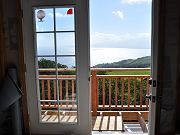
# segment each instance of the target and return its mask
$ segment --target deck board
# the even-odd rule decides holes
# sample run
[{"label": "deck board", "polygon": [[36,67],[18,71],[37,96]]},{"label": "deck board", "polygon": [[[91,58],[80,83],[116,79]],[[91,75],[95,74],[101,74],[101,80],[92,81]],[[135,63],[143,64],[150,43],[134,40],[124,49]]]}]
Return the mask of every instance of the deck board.
[{"label": "deck board", "polygon": [[122,116],[96,116],[98,117],[93,117],[92,122],[92,123],[96,123],[94,124],[92,124],[92,130],[97,131],[122,131],[124,130],[122,124],[123,126],[122,120]]},{"label": "deck board", "polygon": [[93,120],[95,124],[93,124],[95,125],[91,128],[96,131],[97,130],[98,132],[101,128],[101,118],[103,117],[98,116],[97,117],[93,117]]},{"label": "deck board", "polygon": [[102,131],[107,130],[108,130],[108,117],[110,116],[102,116],[102,124],[101,129]]},{"label": "deck board", "polygon": [[[136,120],[138,121],[136,122],[142,124],[140,123],[142,122],[138,122],[139,119],[138,114],[141,114],[142,120],[143,118],[145,125],[148,118],[148,112],[133,112],[127,111],[129,112],[102,112],[98,115],[100,116],[93,116],[92,119],[92,130],[95,131],[124,131],[124,123],[122,122],[130,123],[131,121],[129,120]],[[60,112],[60,122],[69,123],[73,123],[77,122],[77,113],[75,112]],[[43,112],[42,115],[42,122],[52,122],[57,123],[58,121],[58,119],[57,112]],[[135,122],[131,122],[134,123],[136,123]]]},{"label": "deck board", "polygon": [[[58,116],[56,115],[42,115],[42,122],[53,122],[57,123],[58,121]],[[60,121],[63,122],[68,122],[72,123],[77,122],[77,116],[73,116],[69,115],[70,116],[65,115],[64,116],[60,116]]]},{"label": "deck board", "polygon": [[[122,121],[122,117],[120,116],[96,116],[98,117],[93,117],[92,120],[92,130],[97,131],[121,131],[123,130]],[[42,120],[44,122],[53,122],[57,123],[58,121],[58,116],[56,115],[43,115]],[[65,115],[64,116],[60,116],[61,123],[62,122],[77,122],[77,116],[73,116],[69,115],[70,116]]]},{"label": "deck board", "polygon": [[110,119],[109,126],[109,130],[115,130],[115,126],[114,122],[115,120],[115,116],[111,116]]}]

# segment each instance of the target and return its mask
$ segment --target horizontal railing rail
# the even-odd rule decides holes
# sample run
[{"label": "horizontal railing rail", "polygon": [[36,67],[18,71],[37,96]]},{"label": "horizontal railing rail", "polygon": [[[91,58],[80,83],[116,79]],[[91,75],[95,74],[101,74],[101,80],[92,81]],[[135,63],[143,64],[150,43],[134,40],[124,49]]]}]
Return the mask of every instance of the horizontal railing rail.
[{"label": "horizontal railing rail", "polygon": [[[109,72],[119,72],[117,73],[126,72],[136,72],[146,71],[150,72],[150,68],[91,68],[91,81],[92,103],[92,115],[96,115],[99,110],[138,110],[148,110],[149,104],[148,99],[146,99],[144,95],[149,94],[149,85],[148,81],[151,75],[119,75],[103,74]],[[76,75],[65,75],[65,71],[66,72],[74,72],[76,69],[50,69],[38,69],[39,73],[38,80],[39,78],[40,95],[41,99],[40,100],[42,109],[57,108],[59,104],[59,106],[63,108],[77,108],[76,101]],[[56,75],[55,72],[57,71],[63,73],[64,75]],[[58,92],[56,88],[59,88]]]}]

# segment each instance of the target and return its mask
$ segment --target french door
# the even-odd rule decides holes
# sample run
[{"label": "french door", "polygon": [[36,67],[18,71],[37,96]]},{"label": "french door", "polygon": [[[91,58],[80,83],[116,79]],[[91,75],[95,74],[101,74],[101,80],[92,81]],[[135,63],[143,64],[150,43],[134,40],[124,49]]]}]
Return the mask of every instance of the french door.
[{"label": "french door", "polygon": [[70,134],[87,135],[91,134],[90,109],[90,93],[89,80],[90,76],[89,47],[89,4],[88,0],[80,0],[76,1],[72,0],[29,0],[23,3],[23,25],[25,49],[26,71],[28,102],[28,108],[30,120],[30,129],[32,134]]},{"label": "french door", "polygon": [[150,92],[149,99],[150,97],[149,108],[149,125],[148,123],[149,130],[148,134],[151,135],[155,135],[155,131],[157,130],[158,126],[156,122],[157,120],[158,122],[159,117],[157,117],[158,113],[160,113],[157,105],[157,96],[159,92],[157,89],[157,82],[158,76],[157,78],[159,68],[158,65],[158,54],[160,51],[161,50],[159,46],[159,2],[160,4],[159,0],[152,0],[152,34],[151,57],[151,75],[152,83],[150,87]]}]

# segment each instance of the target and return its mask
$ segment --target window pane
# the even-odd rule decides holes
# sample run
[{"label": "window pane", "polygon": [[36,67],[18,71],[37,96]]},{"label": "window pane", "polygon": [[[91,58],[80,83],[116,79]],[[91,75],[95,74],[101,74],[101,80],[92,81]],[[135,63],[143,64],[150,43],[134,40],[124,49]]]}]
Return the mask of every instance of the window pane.
[{"label": "window pane", "polygon": [[68,122],[72,123],[77,122],[77,94],[76,85],[76,81],[74,80],[68,79],[70,80],[59,80],[59,84],[60,98],[59,109],[60,107],[60,122]]},{"label": "window pane", "polygon": [[73,32],[69,33],[57,33],[57,54],[60,55],[75,55],[75,33]]},{"label": "window pane", "polygon": [[55,9],[56,15],[56,30],[59,31],[73,31],[74,29],[74,8],[57,8]]},{"label": "window pane", "polygon": [[58,111],[56,110],[50,110],[45,109],[41,110],[41,119],[43,123],[58,123]]},{"label": "window pane", "polygon": [[41,118],[42,122],[48,122],[57,123],[58,121],[58,105],[57,92],[57,88],[56,71],[56,65],[55,58],[53,57],[38,57],[38,69],[39,73],[38,76],[39,90],[41,110]]},{"label": "window pane", "polygon": [[57,57],[58,67],[59,68],[75,68],[76,66],[75,61],[75,57]]},{"label": "window pane", "polygon": [[54,43],[54,34],[50,33],[39,33],[35,34],[37,35],[37,55],[53,55],[55,54]]},{"label": "window pane", "polygon": [[[35,10],[35,14],[36,28],[36,32],[39,32],[52,31],[54,30],[54,20],[53,9],[37,9]],[[40,10],[44,11],[45,15],[45,17],[41,20],[37,18],[37,12]]]},{"label": "window pane", "polygon": [[[38,60],[38,65],[39,75],[47,75],[45,76],[50,75],[56,75],[56,71],[55,68],[56,70],[56,65],[55,58],[53,57],[39,57]],[[48,78],[50,77],[45,77]]]}]

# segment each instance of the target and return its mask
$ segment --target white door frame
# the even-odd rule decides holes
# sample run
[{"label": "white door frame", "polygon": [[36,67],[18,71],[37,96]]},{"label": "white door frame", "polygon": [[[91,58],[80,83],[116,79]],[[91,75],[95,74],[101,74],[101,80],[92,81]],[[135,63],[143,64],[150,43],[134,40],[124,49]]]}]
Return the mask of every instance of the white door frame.
[{"label": "white door frame", "polygon": [[[157,80],[158,64],[158,54],[159,44],[158,46],[159,40],[159,0],[152,0],[152,34],[151,39],[152,37],[151,50],[151,65],[152,63],[151,70],[151,76],[152,80]],[[148,123],[149,129],[149,135],[155,135],[156,121],[156,113],[157,109],[156,102],[154,102],[150,101],[149,104],[149,125]],[[156,97],[157,93],[157,87],[150,86],[150,95]]]},{"label": "white door frame", "polygon": [[[30,121],[30,132],[33,134],[62,134],[73,133],[79,135],[91,135],[91,111],[90,84],[89,80],[90,74],[90,46],[89,41],[90,43],[89,34],[89,0],[77,0],[77,3],[73,0],[23,0],[23,34],[25,53],[26,73],[27,93],[28,109]],[[36,84],[35,53],[34,41],[33,20],[33,7],[48,6],[55,6],[70,5],[75,4],[77,9],[76,14],[76,44],[77,44],[76,48],[78,51],[77,56],[77,82],[79,82],[77,86],[78,88],[78,120],[79,120],[77,125],[66,124],[58,123],[60,124],[54,123],[40,123],[39,119],[38,110],[39,103],[38,102],[38,94],[36,88]]]}]

